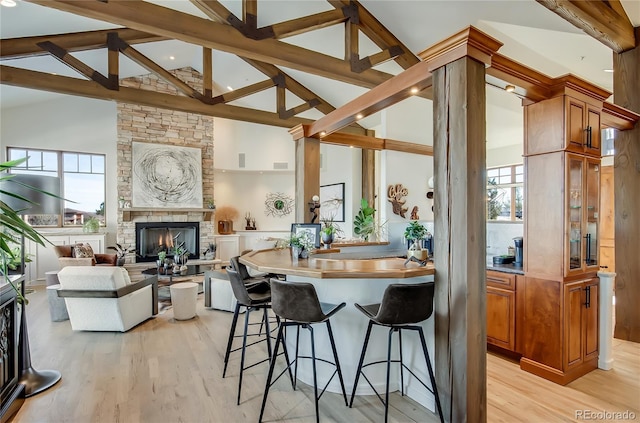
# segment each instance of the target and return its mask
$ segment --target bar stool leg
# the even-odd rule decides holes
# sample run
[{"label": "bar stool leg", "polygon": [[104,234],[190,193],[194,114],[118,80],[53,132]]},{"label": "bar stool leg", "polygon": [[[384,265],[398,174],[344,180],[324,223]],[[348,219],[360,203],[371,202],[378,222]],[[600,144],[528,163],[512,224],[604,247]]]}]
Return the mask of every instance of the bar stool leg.
[{"label": "bar stool leg", "polygon": [[434,375],[432,367],[430,362],[428,350],[426,344],[425,339],[422,328],[418,326],[418,331],[424,353],[431,382],[435,399],[437,410],[438,411],[441,423],[444,423],[444,420],[441,405]]},{"label": "bar stool leg", "polygon": [[343,379],[340,365],[338,357],[334,339],[331,327],[329,320],[326,321],[328,333],[332,349],[336,367],[344,399],[346,407],[348,405],[345,387]]},{"label": "bar stool leg", "polygon": [[404,367],[403,362],[402,341],[402,329],[401,327],[398,331],[399,342],[400,366],[401,391],[401,395],[404,396],[404,380],[403,375]]},{"label": "bar stool leg", "polygon": [[247,336],[251,307],[247,307],[245,314],[245,319],[243,339],[241,354],[241,358],[239,379],[237,401],[237,405],[241,404],[240,403],[242,382],[245,358],[246,344],[247,340]]},{"label": "bar stool leg", "polygon": [[235,308],[231,326],[226,350],[225,355],[224,361],[223,378],[225,377],[229,358],[237,323],[238,318],[239,314],[240,305],[237,301]]},{"label": "bar stool leg", "polygon": [[391,353],[392,345],[392,336],[395,329],[390,327],[388,337],[388,343],[387,364],[386,381],[385,404],[385,423],[387,423],[388,419],[389,392],[390,372]]},{"label": "bar stool leg", "polygon": [[373,321],[369,320],[367,331],[365,337],[361,354],[358,366],[356,373],[356,376],[349,404],[350,409],[352,406],[358,383],[366,352],[371,332],[373,324]]},{"label": "bar stool leg", "polygon": [[316,417],[316,423],[319,423],[319,405],[318,396],[317,381],[316,360],[314,334],[313,328],[309,325],[305,325],[310,332],[310,336],[312,357],[312,365],[313,373],[314,389],[315,409]]},{"label": "bar stool leg", "polygon": [[[268,316],[268,308],[264,306],[263,311],[263,322],[265,326],[266,332],[266,339],[267,349],[269,360],[272,356],[271,335],[270,330],[270,326]],[[262,326],[262,322],[260,332],[261,333]]]},{"label": "bar stool leg", "polygon": [[262,421],[264,411],[270,387],[276,360],[277,360],[277,354],[279,346],[281,341],[283,342],[283,332],[284,326],[280,325],[278,332],[274,349],[273,355],[271,359],[264,393],[261,408],[259,419],[259,423]]},{"label": "bar stool leg", "polygon": [[297,377],[298,360],[299,350],[299,346],[300,326],[296,324],[296,346],[295,353],[294,372],[293,387],[294,391],[296,389]]},{"label": "bar stool leg", "polygon": [[[293,389],[295,390],[293,375],[290,364],[291,364],[288,353],[286,345],[286,330],[287,326],[285,325],[283,329],[282,342],[283,350],[286,362],[288,372]],[[276,319],[279,329],[282,325],[281,322],[280,317],[276,315]]]}]

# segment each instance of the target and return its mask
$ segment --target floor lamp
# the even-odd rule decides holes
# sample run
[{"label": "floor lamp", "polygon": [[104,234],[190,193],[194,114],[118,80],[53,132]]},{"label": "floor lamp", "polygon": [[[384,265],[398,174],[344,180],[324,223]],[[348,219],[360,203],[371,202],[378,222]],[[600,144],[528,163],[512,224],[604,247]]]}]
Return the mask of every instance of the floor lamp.
[{"label": "floor lamp", "polygon": [[[60,190],[60,180],[56,177],[38,175],[18,174],[13,178],[7,181],[5,186],[7,191],[21,196],[28,199],[30,203],[6,196],[2,200],[21,215],[52,214],[58,215],[60,211],[60,199],[44,193],[49,193],[59,196]],[[61,379],[61,373],[55,370],[37,370],[32,367],[26,315],[26,304],[22,303],[19,344],[19,365],[21,372],[19,383],[25,385],[25,396],[29,397],[37,394],[51,387]],[[21,236],[22,269],[25,268],[24,256],[25,246],[24,232]],[[23,298],[25,297],[25,290],[26,280],[22,281],[20,290]]]}]

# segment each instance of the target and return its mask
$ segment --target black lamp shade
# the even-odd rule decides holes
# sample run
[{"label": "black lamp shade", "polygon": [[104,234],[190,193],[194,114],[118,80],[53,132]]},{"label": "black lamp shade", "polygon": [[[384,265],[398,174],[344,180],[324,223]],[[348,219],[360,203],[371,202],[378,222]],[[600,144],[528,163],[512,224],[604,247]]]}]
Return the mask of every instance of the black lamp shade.
[{"label": "black lamp shade", "polygon": [[[0,190],[21,196],[31,201],[31,203],[21,200],[5,194],[0,194],[0,199],[19,214],[24,215],[55,214],[60,214],[61,203],[61,199],[38,191],[39,190],[52,194],[59,197],[60,193],[60,179],[56,177],[42,175],[24,174],[16,174],[13,178],[0,182]],[[28,187],[37,188],[35,190]]]}]

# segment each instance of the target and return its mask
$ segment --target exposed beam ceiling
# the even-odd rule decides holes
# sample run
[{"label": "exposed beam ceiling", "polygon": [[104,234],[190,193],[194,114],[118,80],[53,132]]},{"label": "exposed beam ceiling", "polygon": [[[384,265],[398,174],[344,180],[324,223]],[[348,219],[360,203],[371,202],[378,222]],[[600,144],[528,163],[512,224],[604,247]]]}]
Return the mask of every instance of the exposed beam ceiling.
[{"label": "exposed beam ceiling", "polygon": [[633,48],[639,43],[634,34],[634,27],[626,15],[622,6],[618,0],[593,0],[589,1],[579,0],[536,0],[536,1],[612,49],[614,51],[619,53]]}]

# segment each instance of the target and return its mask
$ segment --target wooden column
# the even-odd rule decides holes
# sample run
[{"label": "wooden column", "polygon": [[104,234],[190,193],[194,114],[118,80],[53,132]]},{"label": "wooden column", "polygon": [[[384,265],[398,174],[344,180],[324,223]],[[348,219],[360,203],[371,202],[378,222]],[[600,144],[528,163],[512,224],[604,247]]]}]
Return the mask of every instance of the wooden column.
[{"label": "wooden column", "polygon": [[472,27],[419,54],[422,59],[433,64],[429,70],[433,72],[434,166],[435,193],[434,214],[436,286],[435,311],[435,371],[446,422],[486,422],[486,274],[485,270],[486,232],[486,218],[485,213],[486,189],[485,64],[490,63],[491,55],[500,47],[500,43]]},{"label": "wooden column", "polygon": [[[375,150],[362,148],[361,151],[361,163],[362,167],[361,169],[362,181],[361,179],[362,198],[366,198],[370,205],[375,206],[376,185],[375,176]],[[375,136],[375,131],[371,130],[366,130],[366,135],[373,137]]]},{"label": "wooden column", "polygon": [[[304,137],[304,132],[303,125],[299,125],[288,131],[291,133],[296,144],[295,149],[295,223],[307,223],[311,222],[312,214],[309,209],[309,203],[314,195],[319,195],[320,183],[320,140],[316,138],[310,138]],[[321,223],[317,219],[315,223]]]},{"label": "wooden column", "polygon": [[[634,129],[618,132],[615,141],[614,172],[615,210],[615,259],[616,279],[615,283],[616,311],[614,338],[640,342],[640,309],[637,302],[640,297],[640,260],[638,260],[638,242],[640,238],[640,125],[636,124]],[[619,54],[614,53],[613,67],[614,71],[614,95],[615,103],[634,112],[640,112],[640,45],[633,49]],[[640,27],[635,27],[636,45],[640,39]]]}]

